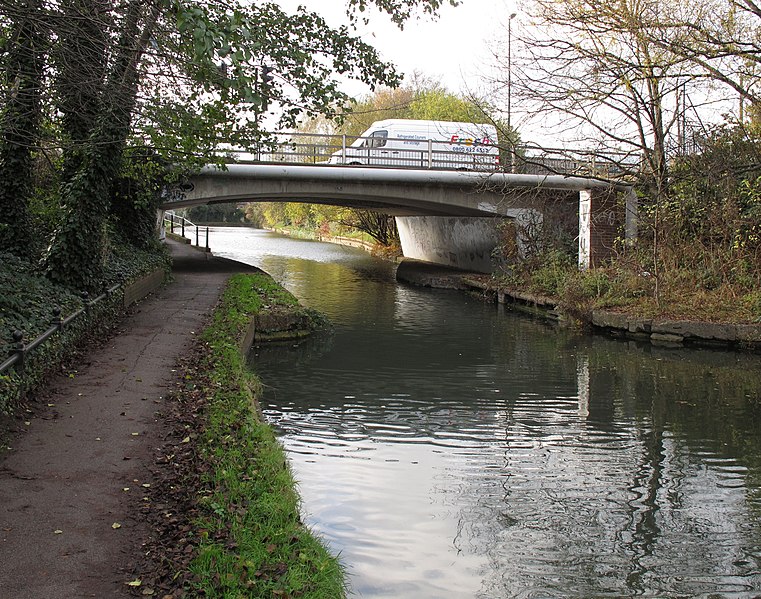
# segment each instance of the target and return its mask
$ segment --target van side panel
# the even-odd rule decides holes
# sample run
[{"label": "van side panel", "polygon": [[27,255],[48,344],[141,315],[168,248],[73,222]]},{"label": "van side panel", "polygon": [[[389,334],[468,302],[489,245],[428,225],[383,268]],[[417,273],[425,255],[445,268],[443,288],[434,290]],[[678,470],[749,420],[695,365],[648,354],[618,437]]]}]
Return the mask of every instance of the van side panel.
[{"label": "van side panel", "polygon": [[[493,125],[456,122],[400,119],[390,119],[375,122],[360,138],[373,138],[347,148],[345,156],[340,153],[335,153],[330,163],[359,164],[373,166],[493,170],[498,167],[497,131]],[[385,145],[380,146],[373,141],[382,132],[386,133]]]}]

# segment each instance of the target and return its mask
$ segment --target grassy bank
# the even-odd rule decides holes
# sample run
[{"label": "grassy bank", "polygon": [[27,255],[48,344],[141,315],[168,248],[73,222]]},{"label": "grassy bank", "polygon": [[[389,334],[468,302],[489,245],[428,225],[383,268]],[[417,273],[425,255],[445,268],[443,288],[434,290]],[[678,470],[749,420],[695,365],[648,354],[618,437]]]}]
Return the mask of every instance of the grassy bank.
[{"label": "grassy bank", "polygon": [[338,562],[300,521],[299,500],[283,449],[271,429],[258,415],[256,401],[261,385],[247,368],[239,346],[254,316],[270,310],[305,312],[291,295],[265,274],[232,276],[208,327],[201,335],[194,355],[183,371],[183,383],[175,398],[179,417],[170,463],[174,470],[166,487],[180,491],[184,498],[174,495],[175,511],[181,511],[186,522],[163,521],[160,545],[173,548],[165,558],[171,566],[158,577],[178,582],[187,595],[213,597],[295,597],[335,599],[344,596],[343,572]]}]

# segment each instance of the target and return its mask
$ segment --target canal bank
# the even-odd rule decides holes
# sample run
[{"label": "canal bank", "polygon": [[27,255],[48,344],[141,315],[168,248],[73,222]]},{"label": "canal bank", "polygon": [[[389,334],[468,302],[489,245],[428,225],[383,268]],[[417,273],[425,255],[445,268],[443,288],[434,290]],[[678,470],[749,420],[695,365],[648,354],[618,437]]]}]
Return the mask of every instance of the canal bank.
[{"label": "canal bank", "polygon": [[465,274],[461,279],[462,287],[482,294],[501,304],[557,321],[576,322],[594,332],[666,346],[689,346],[712,347],[736,350],[761,351],[761,324],[743,323],[710,322],[697,320],[666,318],[645,318],[626,313],[600,309],[596,309],[581,315],[572,315],[554,298],[495,287],[489,280]]},{"label": "canal bank", "polygon": [[[497,303],[515,310],[559,322],[579,324],[590,331],[616,337],[648,342],[666,347],[694,346],[722,348],[736,350],[761,351],[761,323],[721,323],[689,319],[661,318],[645,318],[619,311],[596,309],[583,314],[571,314],[554,298],[520,291],[501,288],[486,275],[413,259],[398,257],[397,279],[404,283],[440,289],[454,289],[477,293]],[[370,252],[373,248],[372,244],[347,238],[326,236],[312,239],[353,247],[358,247]],[[281,234],[290,235],[290,231],[274,230]]]},{"label": "canal bank", "polygon": [[456,289],[472,292],[508,308],[557,322],[580,325],[591,332],[646,342],[668,347],[695,346],[740,350],[761,351],[761,323],[732,323],[670,318],[646,318],[612,310],[596,309],[583,314],[570,314],[556,298],[501,288],[486,275],[478,274],[404,258],[397,269],[397,279],[403,282],[435,288]]}]

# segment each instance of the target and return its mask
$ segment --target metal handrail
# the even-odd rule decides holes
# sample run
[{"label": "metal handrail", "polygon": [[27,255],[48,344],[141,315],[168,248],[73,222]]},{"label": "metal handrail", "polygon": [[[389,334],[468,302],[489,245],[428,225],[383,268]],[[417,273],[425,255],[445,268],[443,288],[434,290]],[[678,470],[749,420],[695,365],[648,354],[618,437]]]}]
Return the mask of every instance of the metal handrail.
[{"label": "metal handrail", "polygon": [[[183,237],[186,237],[185,233],[186,227],[195,228],[195,245],[200,248],[200,231],[202,227],[194,223],[188,219],[172,210],[167,210],[164,214],[164,228],[169,222],[169,229],[172,234],[175,234],[174,228],[179,225],[181,233],[179,234]],[[208,253],[210,249],[209,240],[209,227],[205,226],[205,249]],[[192,237],[188,237],[191,241],[192,244]]]},{"label": "metal handrail", "polygon": [[53,309],[54,316],[49,328],[27,345],[23,339],[23,331],[15,330],[12,335],[14,346],[10,351],[9,357],[0,364],[0,375],[12,367],[18,365],[22,373],[25,359],[27,354],[33,351],[56,333],[62,330],[82,314],[87,312],[95,305],[112,294],[123,286],[123,282],[112,286],[91,301],[87,292],[82,293],[84,305],[65,318],[61,318],[61,310],[58,306]]}]

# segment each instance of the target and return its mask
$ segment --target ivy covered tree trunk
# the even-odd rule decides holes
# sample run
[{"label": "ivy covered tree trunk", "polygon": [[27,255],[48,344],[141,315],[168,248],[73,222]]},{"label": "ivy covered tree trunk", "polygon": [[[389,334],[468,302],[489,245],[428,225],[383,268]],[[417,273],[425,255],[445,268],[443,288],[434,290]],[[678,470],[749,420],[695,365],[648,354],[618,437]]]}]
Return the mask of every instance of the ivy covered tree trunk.
[{"label": "ivy covered tree trunk", "polygon": [[5,97],[0,136],[0,251],[7,251],[22,257],[31,257],[34,248],[32,226],[28,205],[33,192],[34,148],[38,145],[41,114],[41,93],[43,81],[44,56],[47,42],[46,35],[40,24],[38,0],[23,0],[17,19],[12,25],[8,53],[4,67],[6,79],[4,87]]},{"label": "ivy covered tree trunk", "polygon": [[104,262],[108,251],[106,229],[113,185],[120,171],[122,156],[128,135],[137,94],[139,62],[158,16],[158,5],[133,0],[128,6],[121,25],[121,33],[115,45],[110,69],[100,94],[98,114],[94,115],[95,123],[87,142],[75,147],[75,158],[65,162],[65,177],[61,187],[61,200],[65,210],[64,220],[51,245],[46,261],[46,271],[52,280],[79,290],[96,291],[102,286]]},{"label": "ivy covered tree trunk", "polygon": [[107,70],[107,62],[110,48],[107,33],[110,18],[108,2],[104,0],[65,0],[62,4],[63,16],[57,29],[59,40],[53,59],[57,74],[54,83],[56,106],[62,116],[60,123],[63,136],[62,142],[64,146],[62,180],[68,181],[82,165],[92,135],[97,126],[103,107],[103,94]]}]

